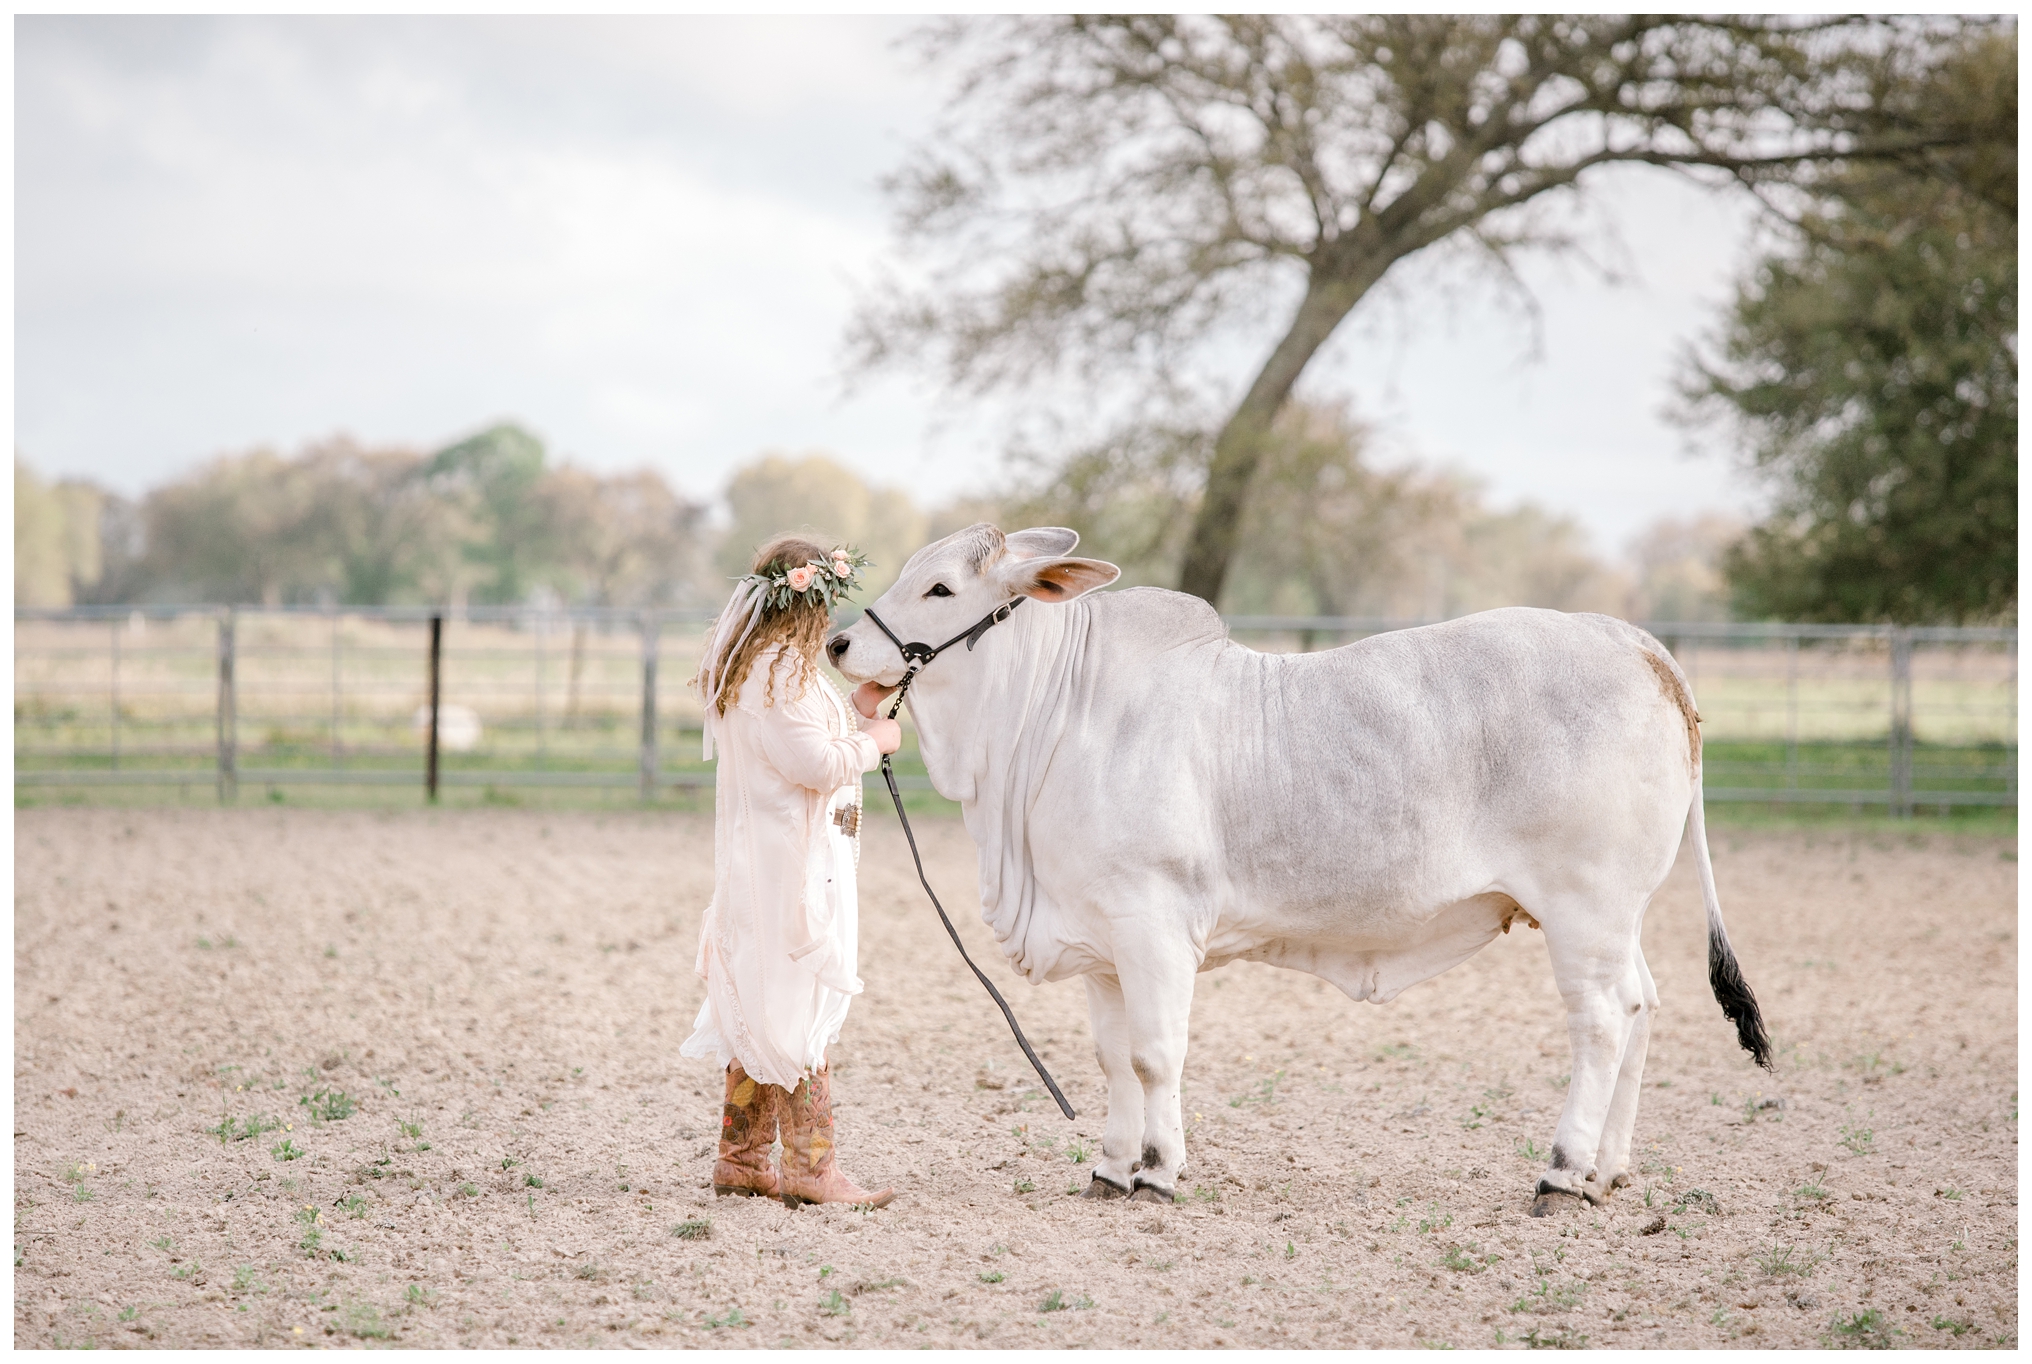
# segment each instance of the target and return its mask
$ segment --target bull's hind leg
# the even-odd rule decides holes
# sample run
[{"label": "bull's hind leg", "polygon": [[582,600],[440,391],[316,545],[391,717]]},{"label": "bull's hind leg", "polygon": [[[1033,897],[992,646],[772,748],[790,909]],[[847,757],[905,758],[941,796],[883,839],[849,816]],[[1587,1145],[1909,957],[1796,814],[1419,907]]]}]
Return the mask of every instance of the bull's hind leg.
[{"label": "bull's hind leg", "polygon": [[1655,987],[1640,950],[1635,958],[1643,993],[1643,1009],[1634,1016],[1606,1123],[1597,1162],[1598,1202],[1631,1182],[1631,1154],[1651,1023],[1658,1005]]},{"label": "bull's hind leg", "polygon": [[[1541,1216],[1557,1209],[1564,1196],[1600,1203],[1609,1193],[1609,1178],[1603,1172],[1604,1140],[1624,1075],[1624,1064],[1632,1039],[1643,1033],[1648,979],[1636,944],[1641,915],[1606,913],[1594,907],[1570,906],[1563,910],[1549,906],[1541,915],[1557,986],[1566,1004],[1573,1067],[1566,1102],[1554,1136],[1549,1165],[1538,1184],[1533,1214]],[[1632,1078],[1628,1092],[1629,1121],[1633,1124],[1638,1082]]]},{"label": "bull's hind leg", "polygon": [[1090,974],[1085,977],[1097,1056],[1107,1081],[1108,1107],[1102,1154],[1084,1196],[1090,1198],[1122,1197],[1131,1193],[1141,1147],[1144,1125],[1144,1088],[1133,1067],[1129,1018],[1119,978]]}]

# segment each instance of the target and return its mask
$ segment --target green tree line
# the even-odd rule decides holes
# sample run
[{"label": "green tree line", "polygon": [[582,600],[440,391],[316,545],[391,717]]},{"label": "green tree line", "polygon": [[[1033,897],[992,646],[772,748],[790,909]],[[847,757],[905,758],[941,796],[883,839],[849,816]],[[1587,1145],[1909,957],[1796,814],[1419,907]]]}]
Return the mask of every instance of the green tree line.
[{"label": "green tree line", "polygon": [[[1074,526],[1090,551],[1122,563],[1129,583],[1168,583],[1182,552],[1193,488],[1177,471],[1203,458],[1203,433],[1150,431],[1134,449],[1109,448],[986,496],[922,508],[901,489],[874,485],[829,456],[766,454],[737,469],[721,492],[721,519],[650,469],[609,476],[551,461],[539,440],[517,426],[503,424],[431,454],[324,440],[287,457],[265,449],[218,457],[130,502],[84,481],[46,482],[16,458],[16,602],[23,605],[148,602],[371,605],[556,603],[613,606],[717,606],[760,542],[790,528],[861,547],[875,559],[864,601],[885,589],[917,546],[974,521]],[[1372,433],[1344,409],[1295,404],[1281,417],[1240,542],[1229,607],[1239,612],[1439,618],[1512,603],[1649,618],[1715,619],[1722,610],[1719,557],[1740,527],[1714,519],[1651,528],[1626,564],[1599,558],[1576,522],[1532,506],[1495,509],[1475,482],[1454,473],[1376,463]]]}]

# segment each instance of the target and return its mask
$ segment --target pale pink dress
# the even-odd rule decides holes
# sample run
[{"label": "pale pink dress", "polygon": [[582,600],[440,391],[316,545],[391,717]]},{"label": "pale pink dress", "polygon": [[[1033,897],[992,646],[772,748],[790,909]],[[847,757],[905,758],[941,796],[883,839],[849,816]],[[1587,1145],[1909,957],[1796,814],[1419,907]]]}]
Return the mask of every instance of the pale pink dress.
[{"label": "pale pink dress", "polygon": [[[806,1071],[824,1065],[826,1048],[837,1039],[852,998],[864,988],[857,974],[856,838],[833,820],[834,811],[860,805],[860,775],[879,766],[880,752],[829,680],[814,676],[797,697],[793,657],[778,645],[761,654],[724,716],[709,716],[710,742],[717,749],[714,894],[704,916],[696,968],[708,991],[693,1032],[680,1054],[725,1066],[735,1059],[756,1080],[793,1089]],[[765,678],[773,669],[776,681],[770,704],[764,705]]]}]

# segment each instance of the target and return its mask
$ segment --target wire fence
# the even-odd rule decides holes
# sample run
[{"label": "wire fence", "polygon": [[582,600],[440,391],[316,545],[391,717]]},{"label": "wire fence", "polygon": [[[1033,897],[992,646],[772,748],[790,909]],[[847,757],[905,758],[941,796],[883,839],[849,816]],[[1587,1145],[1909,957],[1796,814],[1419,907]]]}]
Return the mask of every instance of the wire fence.
[{"label": "wire fence", "polygon": [[[706,613],[593,610],[344,608],[99,607],[16,611],[14,662],[16,799],[28,788],[170,787],[231,802],[244,787],[355,785],[468,788],[573,787],[631,791],[640,800],[713,784],[711,767],[699,759],[701,710],[688,682],[696,667]],[[1692,681],[1703,719],[1707,800],[1887,808],[1892,813],[2017,804],[2016,630],[1751,624],[1653,623]],[[1227,619],[1235,638],[1270,652],[1319,649],[1426,622],[1348,618],[1238,616]],[[909,736],[898,763],[904,786],[929,787]]]}]

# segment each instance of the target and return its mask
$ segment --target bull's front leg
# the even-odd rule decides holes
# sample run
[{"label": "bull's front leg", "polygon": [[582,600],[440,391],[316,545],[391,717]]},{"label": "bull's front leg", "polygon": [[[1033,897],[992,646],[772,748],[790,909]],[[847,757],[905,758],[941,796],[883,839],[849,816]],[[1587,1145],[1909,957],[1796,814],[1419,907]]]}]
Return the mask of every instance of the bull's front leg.
[{"label": "bull's front leg", "polygon": [[1097,1057],[1106,1077],[1108,1110],[1101,1160],[1097,1163],[1084,1198],[1117,1198],[1131,1194],[1143,1137],[1144,1121],[1144,1089],[1133,1068],[1130,1025],[1120,979],[1091,973],[1085,977]]},{"label": "bull's front leg", "polygon": [[1184,933],[1155,931],[1159,925],[1173,928],[1166,915],[1115,923],[1116,964],[1127,1024],[1129,1066],[1142,1088],[1142,1136],[1138,1167],[1132,1178],[1135,1201],[1172,1202],[1185,1164],[1180,1092],[1187,1045],[1190,1008],[1198,960]]}]

